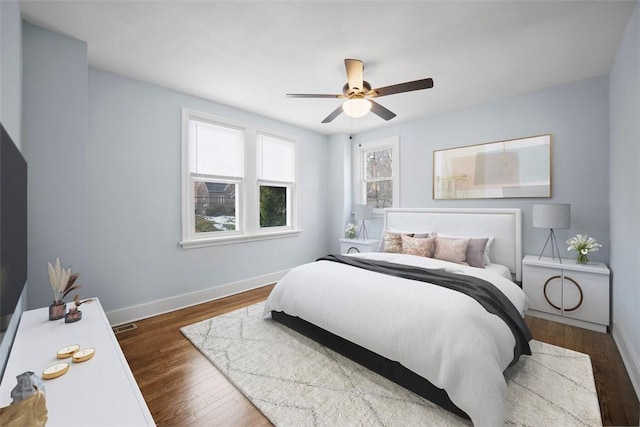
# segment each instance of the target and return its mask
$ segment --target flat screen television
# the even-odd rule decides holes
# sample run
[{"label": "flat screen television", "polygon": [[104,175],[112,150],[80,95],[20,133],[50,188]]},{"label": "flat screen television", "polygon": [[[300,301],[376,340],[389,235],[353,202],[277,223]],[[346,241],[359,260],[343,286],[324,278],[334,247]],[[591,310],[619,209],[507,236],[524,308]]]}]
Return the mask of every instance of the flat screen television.
[{"label": "flat screen television", "polygon": [[27,280],[27,163],[19,150],[4,127],[0,123],[0,289],[0,342],[2,341]]}]

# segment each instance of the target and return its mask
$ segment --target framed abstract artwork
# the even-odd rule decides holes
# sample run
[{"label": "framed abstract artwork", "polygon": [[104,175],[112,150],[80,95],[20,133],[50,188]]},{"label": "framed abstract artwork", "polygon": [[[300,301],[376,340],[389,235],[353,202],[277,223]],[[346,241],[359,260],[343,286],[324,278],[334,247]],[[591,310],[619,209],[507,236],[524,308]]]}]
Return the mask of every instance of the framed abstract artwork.
[{"label": "framed abstract artwork", "polygon": [[540,198],[551,197],[551,134],[542,135],[454,148],[433,151],[433,200],[505,198]]}]

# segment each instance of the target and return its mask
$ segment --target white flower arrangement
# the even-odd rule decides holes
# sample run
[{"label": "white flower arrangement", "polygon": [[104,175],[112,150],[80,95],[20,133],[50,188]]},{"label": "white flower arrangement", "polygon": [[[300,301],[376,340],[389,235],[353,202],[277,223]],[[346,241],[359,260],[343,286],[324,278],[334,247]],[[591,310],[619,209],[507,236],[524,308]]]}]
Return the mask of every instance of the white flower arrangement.
[{"label": "white flower arrangement", "polygon": [[356,237],[357,231],[357,226],[351,223],[348,223],[346,226],[345,230],[345,234],[347,238],[351,238],[352,239]]},{"label": "white flower arrangement", "polygon": [[578,253],[577,262],[579,263],[588,263],[588,257],[587,255],[591,252],[597,251],[602,245],[598,243],[595,239],[586,235],[577,234],[576,236],[570,238],[566,242],[569,246],[567,250],[569,251],[574,250]]}]

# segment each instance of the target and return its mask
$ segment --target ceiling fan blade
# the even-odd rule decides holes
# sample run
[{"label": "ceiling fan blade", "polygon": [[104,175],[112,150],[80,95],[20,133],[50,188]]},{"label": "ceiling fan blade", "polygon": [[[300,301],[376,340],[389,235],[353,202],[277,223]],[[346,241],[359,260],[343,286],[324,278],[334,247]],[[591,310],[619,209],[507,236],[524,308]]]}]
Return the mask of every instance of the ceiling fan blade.
[{"label": "ceiling fan blade", "polygon": [[286,94],[287,97],[294,98],[344,98],[344,94]]},{"label": "ceiling fan blade", "polygon": [[387,121],[388,121],[396,117],[396,114],[379,104],[369,99],[369,101],[372,104],[371,111],[372,112]]},{"label": "ceiling fan blade", "polygon": [[340,106],[336,109],[324,119],[321,123],[329,123],[332,121],[343,112],[342,106]]},{"label": "ceiling fan blade", "polygon": [[363,88],[363,62],[359,60],[355,59],[345,59],[345,64],[349,89],[352,91],[361,91]]},{"label": "ceiling fan blade", "polygon": [[412,91],[433,88],[433,81],[430,77],[426,79],[424,79],[398,84],[392,85],[380,88],[373,89],[372,92],[371,97],[379,97],[394,94],[407,92]]}]

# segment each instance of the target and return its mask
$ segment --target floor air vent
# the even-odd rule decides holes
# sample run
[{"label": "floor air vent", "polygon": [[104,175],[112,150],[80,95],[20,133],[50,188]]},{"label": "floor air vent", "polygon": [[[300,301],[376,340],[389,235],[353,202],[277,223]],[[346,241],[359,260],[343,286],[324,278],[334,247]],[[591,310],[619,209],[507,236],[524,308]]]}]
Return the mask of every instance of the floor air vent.
[{"label": "floor air vent", "polygon": [[112,328],[114,333],[117,334],[123,332],[129,331],[130,330],[137,329],[137,325],[134,323],[129,323],[127,324],[120,325]]}]

